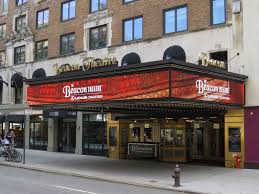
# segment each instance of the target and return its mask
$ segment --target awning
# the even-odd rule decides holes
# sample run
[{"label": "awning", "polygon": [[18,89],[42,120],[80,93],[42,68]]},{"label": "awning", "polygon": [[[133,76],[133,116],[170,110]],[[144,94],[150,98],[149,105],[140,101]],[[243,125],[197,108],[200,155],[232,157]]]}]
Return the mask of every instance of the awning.
[{"label": "awning", "polygon": [[35,70],[32,76],[32,79],[39,79],[47,77],[46,76],[45,70],[42,68]]},{"label": "awning", "polygon": [[124,66],[135,64],[137,64],[141,63],[141,60],[138,54],[134,53],[130,53],[126,55],[125,55],[122,60],[121,65]]},{"label": "awning", "polygon": [[23,77],[18,73],[16,73],[12,76],[11,81],[11,87],[14,87],[19,88],[23,87]]},{"label": "awning", "polygon": [[24,122],[25,118],[25,116],[23,115],[8,115],[5,117],[5,121],[11,122],[15,122],[20,123]]}]

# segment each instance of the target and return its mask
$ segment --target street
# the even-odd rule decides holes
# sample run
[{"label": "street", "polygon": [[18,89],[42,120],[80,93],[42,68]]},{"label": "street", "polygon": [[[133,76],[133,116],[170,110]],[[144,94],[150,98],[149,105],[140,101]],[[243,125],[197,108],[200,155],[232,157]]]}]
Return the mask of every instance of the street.
[{"label": "street", "polygon": [[15,193],[24,194],[54,194],[63,194],[67,193],[76,194],[84,193],[89,194],[131,194],[135,193],[148,194],[180,194],[179,192],[175,192],[141,187],[117,183],[96,180],[90,179],[80,178],[71,176],[59,175],[55,174],[22,169],[4,166],[0,166],[0,186],[1,190],[0,193],[9,194],[17,194]]}]

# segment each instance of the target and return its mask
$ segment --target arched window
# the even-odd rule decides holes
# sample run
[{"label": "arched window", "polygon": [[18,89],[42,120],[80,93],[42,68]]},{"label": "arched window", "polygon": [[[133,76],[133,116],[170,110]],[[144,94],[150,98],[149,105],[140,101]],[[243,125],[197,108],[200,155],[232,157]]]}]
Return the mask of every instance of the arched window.
[{"label": "arched window", "polygon": [[16,73],[12,76],[11,81],[11,87],[15,88],[14,89],[15,104],[21,104],[23,101],[23,77],[18,73]]},{"label": "arched window", "polygon": [[40,68],[38,69],[33,72],[32,79],[41,79],[46,78],[46,74],[44,69],[42,68]]},{"label": "arched window", "polygon": [[124,56],[121,62],[121,66],[126,66],[128,65],[141,63],[141,60],[138,54],[131,52],[133,53],[130,53]]},{"label": "arched window", "polygon": [[176,46],[172,46],[166,49],[163,56],[163,60],[168,60],[173,59],[182,61],[186,61],[186,55],[184,49],[182,47],[175,45]]}]

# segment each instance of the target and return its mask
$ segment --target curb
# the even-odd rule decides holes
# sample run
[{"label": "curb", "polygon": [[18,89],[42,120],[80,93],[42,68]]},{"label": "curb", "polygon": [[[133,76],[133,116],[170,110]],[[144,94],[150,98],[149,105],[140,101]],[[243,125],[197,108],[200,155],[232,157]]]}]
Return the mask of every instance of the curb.
[{"label": "curb", "polygon": [[53,173],[53,174],[70,176],[89,179],[98,180],[109,182],[125,184],[135,186],[145,187],[147,188],[160,189],[169,191],[173,191],[182,193],[191,194],[210,194],[208,193],[198,192],[184,189],[178,188],[174,188],[172,185],[172,188],[168,187],[161,186],[148,184],[144,183],[139,183],[130,181],[126,181],[110,178],[99,177],[99,176],[84,175],[76,173],[62,171],[58,170],[54,170],[45,168],[32,166],[20,164],[12,163],[8,162],[0,161],[0,165],[5,166],[13,167],[23,169],[32,170],[42,172]]}]

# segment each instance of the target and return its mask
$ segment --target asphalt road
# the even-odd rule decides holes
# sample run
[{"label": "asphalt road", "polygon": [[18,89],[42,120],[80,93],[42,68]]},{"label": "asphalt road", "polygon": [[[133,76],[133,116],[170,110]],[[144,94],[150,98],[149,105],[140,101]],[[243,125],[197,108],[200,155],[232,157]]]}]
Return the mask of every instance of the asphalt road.
[{"label": "asphalt road", "polygon": [[22,169],[4,166],[0,166],[0,193],[3,194],[79,194],[83,193],[90,194],[182,194],[182,193],[148,188],[142,187],[133,186],[125,184],[115,183],[109,182],[90,179],[81,178],[70,176],[59,175],[55,174]]}]

